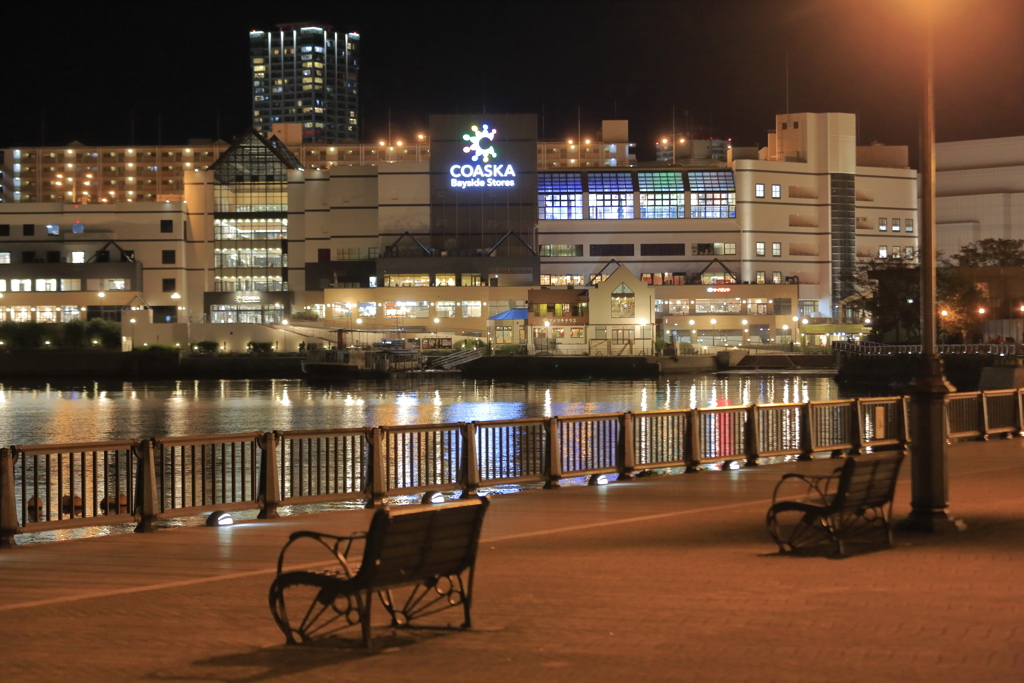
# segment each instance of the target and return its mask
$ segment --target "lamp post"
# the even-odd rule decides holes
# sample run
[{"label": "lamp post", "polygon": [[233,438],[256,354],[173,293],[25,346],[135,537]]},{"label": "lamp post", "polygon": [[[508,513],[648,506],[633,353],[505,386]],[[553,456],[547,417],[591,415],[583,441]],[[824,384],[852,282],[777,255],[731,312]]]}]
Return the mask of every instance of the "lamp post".
[{"label": "lamp post", "polygon": [[944,426],[944,406],[946,397],[953,389],[944,376],[943,363],[937,352],[935,217],[935,140],[933,84],[934,80],[934,0],[924,0],[924,71],[921,141],[921,229],[919,251],[921,258],[921,302],[922,358],[918,375],[911,388],[911,464],[912,490],[910,515],[898,524],[901,530],[931,532],[959,527],[947,514],[948,501],[947,448]]},{"label": "lamp post", "polygon": [[716,333],[715,326],[718,320],[714,319],[711,319],[710,322],[712,326],[712,342],[711,346],[716,346]]},{"label": "lamp post", "polygon": [[133,350],[135,345],[134,342],[134,326],[136,322],[136,319],[132,318],[130,319],[131,327],[131,345]]}]

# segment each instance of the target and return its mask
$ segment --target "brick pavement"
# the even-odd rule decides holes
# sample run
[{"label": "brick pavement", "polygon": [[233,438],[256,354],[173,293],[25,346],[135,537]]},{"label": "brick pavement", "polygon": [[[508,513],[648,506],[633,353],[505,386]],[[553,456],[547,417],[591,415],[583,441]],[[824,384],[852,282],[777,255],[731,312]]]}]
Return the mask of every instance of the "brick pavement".
[{"label": "brick pavement", "polygon": [[[201,528],[166,530],[150,536],[117,536],[26,547],[0,555],[0,669],[3,681],[353,681],[362,680],[621,681],[1024,681],[1024,440],[955,445],[950,452],[952,511],[968,521],[968,531],[945,536],[899,535],[895,549],[842,559],[778,557],[764,528],[764,515],[773,486],[784,471],[829,469],[833,463],[819,461],[730,472],[651,478],[628,484],[532,492],[495,498],[481,542],[473,631],[399,634],[379,628],[384,650],[372,656],[353,646],[286,648],[270,618],[265,599],[276,554],[287,535],[298,527],[339,533],[366,526],[370,514],[362,511],[308,515],[220,530]],[[909,482],[904,475],[895,500],[899,516],[908,509]]]}]

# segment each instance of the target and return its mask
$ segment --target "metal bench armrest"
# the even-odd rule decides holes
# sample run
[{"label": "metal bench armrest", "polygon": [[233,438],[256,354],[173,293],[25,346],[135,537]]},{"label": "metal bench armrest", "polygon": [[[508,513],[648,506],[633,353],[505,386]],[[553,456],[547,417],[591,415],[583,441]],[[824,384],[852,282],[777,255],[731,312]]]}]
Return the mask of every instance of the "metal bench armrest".
[{"label": "metal bench armrest", "polygon": [[787,481],[797,480],[808,485],[804,495],[808,497],[815,497],[820,499],[822,505],[827,505],[831,499],[829,490],[833,481],[838,481],[838,470],[831,475],[806,475],[794,473],[790,473],[784,474],[776,486],[772,496],[773,506],[779,499],[779,494],[780,490]]},{"label": "metal bench armrest", "polygon": [[289,540],[281,550],[277,565],[277,573],[279,577],[282,573],[285,554],[289,547],[295,542],[302,539],[310,539],[317,542],[329,551],[341,565],[347,577],[351,578],[353,574],[347,561],[348,556],[355,541],[365,539],[367,532],[358,532],[348,535],[335,535],[310,531],[296,531],[290,535]]}]

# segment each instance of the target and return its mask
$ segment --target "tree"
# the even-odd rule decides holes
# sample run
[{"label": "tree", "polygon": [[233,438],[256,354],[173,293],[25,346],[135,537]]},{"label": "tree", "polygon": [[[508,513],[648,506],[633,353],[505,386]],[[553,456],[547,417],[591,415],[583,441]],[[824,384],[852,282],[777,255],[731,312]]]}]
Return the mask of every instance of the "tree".
[{"label": "tree", "polygon": [[951,265],[966,267],[1007,267],[1024,266],[1024,240],[1012,239],[982,239],[961,247],[960,252],[950,257]]},{"label": "tree", "polygon": [[[920,268],[902,259],[874,259],[859,264],[855,276],[855,285],[863,307],[870,314],[873,340],[888,338],[896,343],[920,340]],[[976,312],[982,301],[982,291],[956,268],[944,267],[937,270],[937,296],[939,328],[948,340],[956,338],[968,340],[981,330],[981,321]]]}]

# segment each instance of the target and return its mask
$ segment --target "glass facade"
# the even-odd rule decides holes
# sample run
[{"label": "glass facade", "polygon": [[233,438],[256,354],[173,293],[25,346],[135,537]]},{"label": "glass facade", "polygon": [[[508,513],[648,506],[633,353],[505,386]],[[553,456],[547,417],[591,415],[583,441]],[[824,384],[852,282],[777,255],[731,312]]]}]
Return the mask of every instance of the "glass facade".
[{"label": "glass facade", "polygon": [[685,191],[685,186],[682,172],[673,171],[663,172],[641,172],[637,173],[639,188],[640,218],[686,218]]},{"label": "glass facade", "polygon": [[215,209],[214,218],[214,290],[220,292],[247,291],[287,292],[287,249],[288,225],[287,170],[300,167],[298,163],[282,145],[267,142],[256,133],[250,132],[245,135],[213,165]]},{"label": "glass facade", "polygon": [[691,196],[690,217],[695,218],[736,218],[736,201],[734,177],[731,171],[692,171],[687,173]]}]

